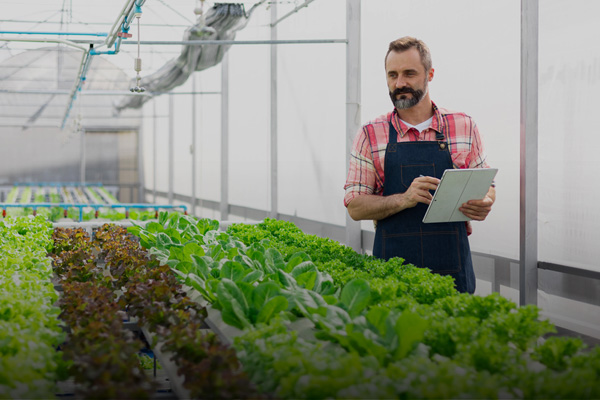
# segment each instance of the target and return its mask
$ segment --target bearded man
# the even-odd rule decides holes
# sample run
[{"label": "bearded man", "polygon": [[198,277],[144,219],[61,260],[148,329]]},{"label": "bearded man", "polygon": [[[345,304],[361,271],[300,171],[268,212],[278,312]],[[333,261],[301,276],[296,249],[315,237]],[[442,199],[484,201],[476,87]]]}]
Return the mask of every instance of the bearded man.
[{"label": "bearded man", "polygon": [[[458,291],[470,293],[475,292],[475,278],[468,239],[471,229],[471,222],[422,223],[423,217],[445,169],[462,168],[488,168],[482,141],[474,121],[466,114],[438,108],[429,97],[429,84],[435,75],[430,52],[425,42],[412,37],[403,37],[390,43],[385,59],[385,68],[389,94],[395,109],[364,125],[354,140],[345,187],[344,204],[353,220],[375,220],[376,228],[373,255],[383,259],[398,257],[415,266],[429,268],[432,272],[453,277]],[[459,210],[472,220],[481,221],[487,217],[495,200],[495,189],[493,184],[484,199],[467,201]]]}]

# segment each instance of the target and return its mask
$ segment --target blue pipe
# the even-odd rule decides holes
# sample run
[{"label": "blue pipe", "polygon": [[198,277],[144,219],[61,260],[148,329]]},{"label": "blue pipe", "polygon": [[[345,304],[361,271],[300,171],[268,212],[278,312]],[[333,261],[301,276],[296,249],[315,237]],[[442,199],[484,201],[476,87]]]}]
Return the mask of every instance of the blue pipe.
[{"label": "blue pipe", "polygon": [[60,129],[64,129],[65,126],[71,111],[78,92],[81,91],[81,88],[86,79],[87,71],[91,62],[93,48],[86,53],[84,62],[80,76],[79,81],[75,90],[71,98]]},{"label": "blue pipe", "polygon": [[37,32],[17,31],[0,31],[0,34],[27,34],[52,35],[75,36],[92,36],[107,37],[108,33],[97,32],[97,33],[72,32]]},{"label": "blue pipe", "polygon": [[[76,90],[72,96],[60,129],[64,129],[65,126],[78,92],[81,91],[82,85],[86,79],[86,75],[93,55],[114,55],[119,52],[122,39],[120,35],[115,42],[115,49],[106,51],[97,51],[91,47],[86,55],[87,59],[85,61]],[[121,28],[121,33],[128,33],[130,27],[131,21],[136,14],[140,14],[143,12],[141,8],[146,0],[136,0],[134,4],[135,6],[124,19]],[[108,37],[108,34],[104,35]]]},{"label": "blue pipe", "polygon": [[111,55],[118,54],[119,50],[120,50],[120,46],[122,39],[120,36],[115,43],[115,49],[113,50],[102,51],[98,51],[94,49],[90,49],[89,53],[91,56],[98,55]]}]

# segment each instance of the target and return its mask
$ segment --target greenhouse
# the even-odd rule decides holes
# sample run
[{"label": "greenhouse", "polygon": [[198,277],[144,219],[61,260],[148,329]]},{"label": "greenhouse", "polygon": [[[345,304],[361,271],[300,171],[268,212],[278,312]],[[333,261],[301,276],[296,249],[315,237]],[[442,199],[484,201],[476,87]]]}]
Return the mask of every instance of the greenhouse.
[{"label": "greenhouse", "polygon": [[524,399],[599,399],[600,391],[600,210],[591,200],[600,197],[595,178],[594,106],[600,78],[600,51],[595,50],[600,6],[596,0],[242,0],[230,3],[204,0],[0,1],[0,399],[64,398],[125,399],[391,399],[509,398]]}]

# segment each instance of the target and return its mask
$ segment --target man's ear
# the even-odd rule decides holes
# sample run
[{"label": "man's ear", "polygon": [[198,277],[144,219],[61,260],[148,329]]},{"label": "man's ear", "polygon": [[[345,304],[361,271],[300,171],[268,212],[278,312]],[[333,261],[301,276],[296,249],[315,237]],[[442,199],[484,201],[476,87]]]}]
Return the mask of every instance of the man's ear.
[{"label": "man's ear", "polygon": [[434,68],[432,68],[429,70],[428,77],[428,81],[431,82],[434,76],[434,70],[435,72]]}]

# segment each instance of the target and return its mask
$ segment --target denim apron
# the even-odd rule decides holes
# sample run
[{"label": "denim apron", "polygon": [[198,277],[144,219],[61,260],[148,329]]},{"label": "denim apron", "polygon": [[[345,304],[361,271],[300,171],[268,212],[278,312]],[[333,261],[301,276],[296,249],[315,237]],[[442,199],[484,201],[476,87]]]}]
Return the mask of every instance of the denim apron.
[{"label": "denim apron", "polygon": [[[457,291],[473,293],[475,289],[475,279],[465,222],[421,223],[428,206],[419,202],[415,207],[407,209],[377,222],[373,252],[374,256],[387,260],[393,257],[398,257],[415,266],[429,268],[432,272],[444,275],[450,275],[454,278]],[[386,149],[384,168],[384,196],[405,192],[415,178],[421,175],[441,178],[444,170],[454,168],[443,132],[436,132],[436,141],[414,141],[397,143],[398,133],[389,119],[389,141]]]}]

